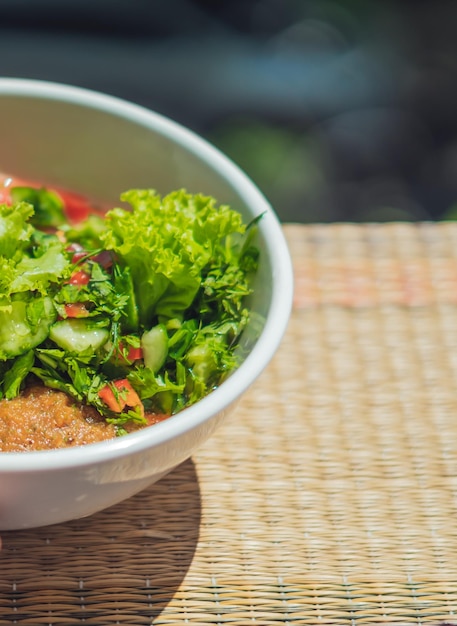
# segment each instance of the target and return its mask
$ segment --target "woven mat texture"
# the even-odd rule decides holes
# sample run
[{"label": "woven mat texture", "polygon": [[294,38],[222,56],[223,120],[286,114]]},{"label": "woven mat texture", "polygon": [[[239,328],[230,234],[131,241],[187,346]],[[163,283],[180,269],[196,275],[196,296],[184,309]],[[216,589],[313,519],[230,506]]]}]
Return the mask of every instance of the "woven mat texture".
[{"label": "woven mat texture", "polygon": [[457,624],[457,224],[285,226],[295,263],[296,287],[294,310],[285,339],[276,357],[224,426],[193,457],[155,485],[127,501],[90,518],[36,530],[4,533],[0,562],[0,624],[184,624],[217,625],[344,624]]}]

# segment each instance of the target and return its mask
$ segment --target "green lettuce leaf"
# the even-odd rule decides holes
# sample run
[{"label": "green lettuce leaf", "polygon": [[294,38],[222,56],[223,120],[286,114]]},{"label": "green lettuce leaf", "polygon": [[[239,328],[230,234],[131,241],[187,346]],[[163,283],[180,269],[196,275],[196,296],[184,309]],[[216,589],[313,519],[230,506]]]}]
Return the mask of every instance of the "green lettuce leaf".
[{"label": "green lettuce leaf", "polygon": [[132,190],[122,195],[121,199],[131,205],[132,211],[114,209],[107,214],[107,230],[101,234],[101,240],[106,248],[115,252],[131,273],[140,323],[145,328],[151,328],[156,322],[174,318],[183,319],[187,311],[192,305],[206,275],[213,265],[223,260],[222,273],[232,260],[231,255],[229,237],[235,233],[242,234],[245,229],[240,214],[225,206],[217,207],[214,199],[201,195],[191,195],[182,190],[170,194],[162,198],[153,190]]},{"label": "green lettuce leaf", "polygon": [[57,283],[62,279],[67,277],[69,268],[69,262],[63,252],[62,244],[56,240],[37,250],[38,256],[31,257],[25,256],[16,264],[14,276],[10,283],[9,289],[10,293],[16,293],[26,291],[37,291],[44,295],[48,292],[49,287],[51,283]]},{"label": "green lettuce leaf", "polygon": [[11,206],[6,204],[0,205],[0,253],[1,257],[8,259],[20,258],[24,250],[30,246],[31,238],[34,231],[33,227],[29,221],[34,212],[33,208],[30,204],[22,202]]},{"label": "green lettuce leaf", "polygon": [[12,399],[19,394],[22,384],[34,365],[35,358],[33,350],[31,350],[16,358],[5,373],[3,381],[3,391],[5,399]]}]

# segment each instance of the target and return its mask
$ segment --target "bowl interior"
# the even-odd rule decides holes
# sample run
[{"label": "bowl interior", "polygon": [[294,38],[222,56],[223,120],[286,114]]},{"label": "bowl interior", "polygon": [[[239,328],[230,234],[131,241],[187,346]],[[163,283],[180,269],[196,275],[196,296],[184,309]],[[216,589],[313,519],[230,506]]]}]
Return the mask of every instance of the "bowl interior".
[{"label": "bowl interior", "polygon": [[192,133],[160,116],[137,107],[98,94],[76,97],[81,90],[62,90],[63,99],[53,99],[47,90],[32,95],[27,91],[17,94],[5,92],[0,81],[0,130],[3,148],[0,158],[0,169],[32,179],[41,180],[77,190],[90,197],[117,204],[121,192],[132,187],[153,187],[163,194],[182,186],[192,193],[201,192],[215,196],[221,201],[246,209],[239,193],[226,177],[226,172],[220,170],[220,164],[208,154],[204,154],[204,143]]}]

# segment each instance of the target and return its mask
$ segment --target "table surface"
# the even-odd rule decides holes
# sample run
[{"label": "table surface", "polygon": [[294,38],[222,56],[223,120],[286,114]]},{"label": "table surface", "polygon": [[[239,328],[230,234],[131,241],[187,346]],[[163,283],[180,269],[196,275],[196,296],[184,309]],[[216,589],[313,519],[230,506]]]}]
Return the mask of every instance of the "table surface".
[{"label": "table surface", "polygon": [[156,484],[127,501],[87,519],[36,530],[3,533],[4,548],[0,556],[0,624],[188,624],[213,625],[348,624],[457,624],[457,224],[284,225],[294,261],[296,284],[294,309],[286,336],[277,355],[229,420],[195,455]]}]

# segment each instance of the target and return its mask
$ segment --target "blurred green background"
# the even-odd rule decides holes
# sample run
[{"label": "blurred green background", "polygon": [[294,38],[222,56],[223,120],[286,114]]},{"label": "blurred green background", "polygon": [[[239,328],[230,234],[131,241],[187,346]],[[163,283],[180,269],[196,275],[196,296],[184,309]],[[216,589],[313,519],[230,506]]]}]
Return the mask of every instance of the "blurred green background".
[{"label": "blurred green background", "polygon": [[104,91],[152,108],[197,131],[225,152],[246,171],[266,195],[283,221],[314,222],[412,220],[437,220],[453,216],[457,198],[457,2],[453,0],[401,0],[235,0],[227,2],[203,0],[0,0],[0,73],[4,75],[53,80]]}]

